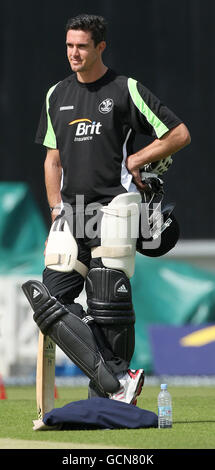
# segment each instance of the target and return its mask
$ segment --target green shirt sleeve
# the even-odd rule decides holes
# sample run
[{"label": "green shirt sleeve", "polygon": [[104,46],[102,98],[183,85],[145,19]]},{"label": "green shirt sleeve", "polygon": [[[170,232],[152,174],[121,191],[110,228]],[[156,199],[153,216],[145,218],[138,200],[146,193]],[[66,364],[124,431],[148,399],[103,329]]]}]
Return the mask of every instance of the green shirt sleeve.
[{"label": "green shirt sleeve", "polygon": [[50,114],[50,98],[53,92],[57,85],[56,83],[55,85],[50,88],[47,93],[45,102],[41,113],[40,120],[37,131],[36,135],[35,142],[43,145],[49,148],[53,148],[54,149],[58,148],[57,143],[57,141]]},{"label": "green shirt sleeve", "polygon": [[135,130],[141,132],[141,127],[142,125],[143,132],[156,137],[160,138],[172,128],[176,126],[181,123],[181,120],[169,109],[149,90],[141,84],[132,78],[128,78],[128,88],[132,104],[132,122],[134,126]]}]

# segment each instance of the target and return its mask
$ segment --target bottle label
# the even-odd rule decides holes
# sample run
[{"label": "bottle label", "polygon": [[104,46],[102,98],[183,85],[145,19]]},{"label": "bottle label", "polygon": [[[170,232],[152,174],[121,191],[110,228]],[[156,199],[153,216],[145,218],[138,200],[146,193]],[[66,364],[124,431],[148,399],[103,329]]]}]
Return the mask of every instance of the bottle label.
[{"label": "bottle label", "polygon": [[170,406],[159,406],[158,409],[158,415],[161,417],[171,418],[171,411],[172,411]]}]

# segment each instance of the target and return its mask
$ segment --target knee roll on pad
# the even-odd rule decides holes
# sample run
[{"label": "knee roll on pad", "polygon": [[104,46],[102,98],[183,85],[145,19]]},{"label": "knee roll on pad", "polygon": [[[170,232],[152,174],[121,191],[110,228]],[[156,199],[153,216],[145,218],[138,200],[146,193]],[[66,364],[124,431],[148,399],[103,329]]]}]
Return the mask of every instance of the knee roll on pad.
[{"label": "knee roll on pad", "polygon": [[114,353],[129,362],[130,361],[134,351],[135,336],[134,332],[135,314],[133,310],[130,280],[124,272],[118,270],[105,268],[92,268],[89,272],[86,279],[86,288],[88,309],[87,313],[92,316],[102,329]]},{"label": "knee roll on pad", "polygon": [[34,312],[33,318],[43,333],[49,335],[53,340],[78,367],[95,383],[102,392],[113,393],[119,389],[119,382],[110,369],[104,362],[96,343],[94,336],[88,324],[93,319],[86,316],[82,319],[78,316],[70,311],[53,297],[50,294],[47,288],[40,281],[28,281],[23,284],[22,288]]},{"label": "knee roll on pad", "polygon": [[121,324],[126,323],[134,323],[134,315],[133,311],[130,281],[124,272],[118,270],[105,268],[92,268],[89,272],[86,281],[86,288],[88,308],[88,312],[89,314],[93,313],[94,317],[102,323],[115,323],[116,321]]}]

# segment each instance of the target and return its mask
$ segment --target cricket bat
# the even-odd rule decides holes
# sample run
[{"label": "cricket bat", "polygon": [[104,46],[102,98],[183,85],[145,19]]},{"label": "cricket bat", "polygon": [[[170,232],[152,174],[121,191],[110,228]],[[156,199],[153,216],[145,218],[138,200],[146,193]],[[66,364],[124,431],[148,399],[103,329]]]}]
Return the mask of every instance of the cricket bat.
[{"label": "cricket bat", "polygon": [[44,336],[41,331],[39,332],[38,347],[37,363],[36,374],[36,398],[38,419],[43,419],[44,414],[50,411],[54,408],[55,388],[55,363],[56,345],[49,336],[45,335]]}]

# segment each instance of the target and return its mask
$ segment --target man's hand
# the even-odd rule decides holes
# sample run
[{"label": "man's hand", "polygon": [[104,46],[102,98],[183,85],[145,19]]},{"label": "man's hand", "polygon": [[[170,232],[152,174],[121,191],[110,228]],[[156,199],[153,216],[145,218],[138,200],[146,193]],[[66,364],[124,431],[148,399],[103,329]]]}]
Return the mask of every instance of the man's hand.
[{"label": "man's hand", "polygon": [[135,170],[131,171],[131,173],[133,177],[133,181],[139,191],[142,192],[146,190],[147,190],[148,186],[147,185],[142,183],[139,169],[137,170]]}]

